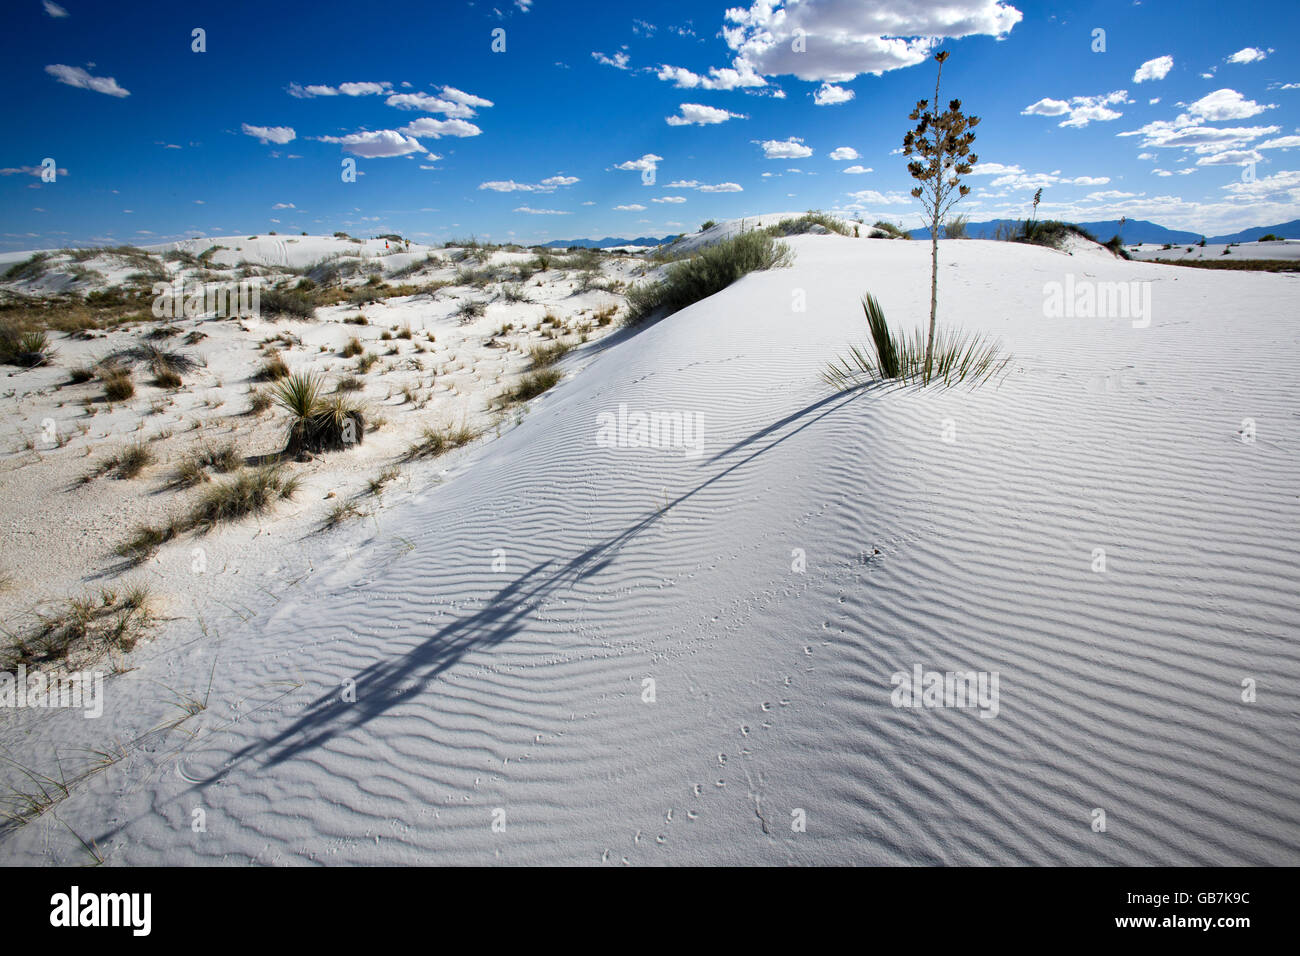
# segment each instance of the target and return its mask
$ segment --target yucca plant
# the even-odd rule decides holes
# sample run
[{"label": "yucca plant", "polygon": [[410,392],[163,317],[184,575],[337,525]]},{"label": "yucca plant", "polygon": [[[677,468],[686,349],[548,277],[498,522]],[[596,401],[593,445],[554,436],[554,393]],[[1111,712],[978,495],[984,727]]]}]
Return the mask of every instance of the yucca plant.
[{"label": "yucca plant", "polygon": [[359,407],[336,395],[325,398],[321,379],[312,373],[300,372],[291,375],[277,382],[272,388],[271,400],[293,417],[284,454],[292,456],[343,449],[362,442],[364,434],[364,419]]},{"label": "yucca plant", "polygon": [[823,379],[840,392],[873,381],[896,381],[901,384],[939,384],[947,387],[965,382],[974,387],[999,378],[1007,371],[1010,360],[999,344],[978,333],[953,331],[938,325],[930,335],[918,328],[910,335],[890,332],[882,310],[874,298],[868,294],[862,302],[876,352],[874,359],[862,346],[851,345],[848,354],[831,363],[823,374]]}]

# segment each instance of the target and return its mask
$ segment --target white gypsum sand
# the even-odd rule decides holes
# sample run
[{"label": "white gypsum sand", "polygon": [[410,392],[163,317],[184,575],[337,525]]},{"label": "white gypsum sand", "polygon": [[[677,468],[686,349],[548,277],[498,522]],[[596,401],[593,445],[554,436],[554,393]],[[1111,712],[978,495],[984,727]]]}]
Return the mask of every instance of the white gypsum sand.
[{"label": "white gypsum sand", "polygon": [[[79,782],[58,805],[59,818],[113,863],[821,863],[1296,864],[1300,859],[1294,724],[1300,675],[1296,477],[1300,448],[1288,438],[1298,397],[1294,275],[1224,273],[1124,261],[1078,241],[1070,253],[989,240],[940,242],[940,322],[997,335],[1015,359],[1001,384],[969,389],[872,388],[834,394],[819,378],[829,360],[867,337],[859,296],[874,293],[894,327],[920,326],[929,308],[929,242],[794,236],[792,268],[757,273],[662,321],[578,351],[573,373],[532,403],[516,425],[457,454],[445,476],[435,462],[365,521],[281,541],[240,524],[162,632],[106,683],[103,719],[60,710],[0,713],[0,740],[13,760],[51,774],[54,755],[120,740],[127,755]],[[891,674],[924,670],[998,672],[999,712],[893,706]],[[1151,318],[1044,316],[1045,287],[1070,275],[1077,283],[1150,282]],[[47,815],[0,835],[6,863],[83,863],[82,845]],[[693,417],[703,450],[599,441],[600,425],[622,414]],[[179,726],[159,684],[207,703]],[[1092,831],[1094,809],[1108,814],[1105,834]],[[1242,702],[1243,680],[1259,687],[1254,703]]]}]

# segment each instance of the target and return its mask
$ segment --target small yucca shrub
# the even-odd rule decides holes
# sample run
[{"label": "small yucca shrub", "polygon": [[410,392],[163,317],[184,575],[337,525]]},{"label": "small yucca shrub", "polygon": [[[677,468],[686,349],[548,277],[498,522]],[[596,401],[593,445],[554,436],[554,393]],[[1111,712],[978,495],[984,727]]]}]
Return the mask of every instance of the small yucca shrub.
[{"label": "small yucca shrub", "polygon": [[[829,365],[822,378],[835,389],[842,391],[873,381],[895,381],[901,384],[940,385],[947,387],[962,383],[975,387],[1003,376],[1008,369],[1010,358],[996,342],[979,333],[956,331],[937,325],[932,340],[919,327],[910,334],[889,332],[883,312],[872,296],[867,296],[863,303],[875,350],[874,357],[860,346],[852,345],[848,353]],[[927,369],[927,351],[931,355]]]}]

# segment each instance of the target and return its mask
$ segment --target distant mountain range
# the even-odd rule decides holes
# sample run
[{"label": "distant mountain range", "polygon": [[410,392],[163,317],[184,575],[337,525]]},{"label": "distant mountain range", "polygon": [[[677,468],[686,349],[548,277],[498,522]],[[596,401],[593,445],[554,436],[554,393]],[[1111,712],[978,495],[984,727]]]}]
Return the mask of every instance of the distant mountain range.
[{"label": "distant mountain range", "polygon": [[[1076,223],[1103,242],[1118,234],[1126,244],[1149,243],[1192,244],[1200,241],[1202,234],[1183,230],[1172,230],[1152,222],[1141,220],[1128,220],[1123,223],[1122,234],[1119,220]],[[1208,243],[1252,242],[1269,233],[1285,239],[1300,239],[1300,219],[1276,225],[1250,228],[1226,235],[1204,237]],[[1019,229],[1021,220],[998,219],[984,222],[966,224],[967,235],[972,238],[994,238],[999,228]],[[931,236],[928,228],[911,230],[910,235],[915,239],[927,239]]]},{"label": "distant mountain range", "polygon": [[584,239],[554,240],[541,245],[546,248],[566,248],[570,247],[605,248],[628,246],[655,246],[671,242],[676,239],[677,234],[660,238],[651,237],[625,238],[608,237],[600,239]]}]

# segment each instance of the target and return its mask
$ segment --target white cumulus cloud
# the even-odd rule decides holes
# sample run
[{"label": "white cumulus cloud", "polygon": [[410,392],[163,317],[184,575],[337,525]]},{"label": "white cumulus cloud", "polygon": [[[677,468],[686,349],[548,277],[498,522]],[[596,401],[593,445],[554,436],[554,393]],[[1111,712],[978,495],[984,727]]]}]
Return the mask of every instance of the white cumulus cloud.
[{"label": "white cumulus cloud", "polygon": [[1165,55],[1160,57],[1144,62],[1133,75],[1133,82],[1138,83],[1154,80],[1163,80],[1173,67],[1173,56]]},{"label": "white cumulus cloud", "polygon": [[274,143],[278,145],[283,145],[294,140],[296,136],[295,130],[290,127],[270,127],[256,126],[245,123],[241,127],[243,133],[255,137],[263,144]]}]

